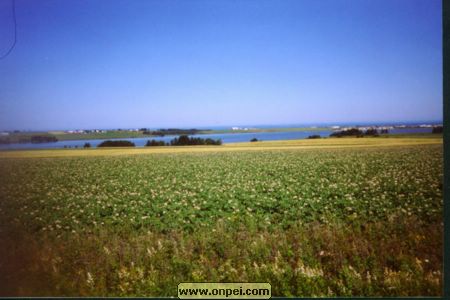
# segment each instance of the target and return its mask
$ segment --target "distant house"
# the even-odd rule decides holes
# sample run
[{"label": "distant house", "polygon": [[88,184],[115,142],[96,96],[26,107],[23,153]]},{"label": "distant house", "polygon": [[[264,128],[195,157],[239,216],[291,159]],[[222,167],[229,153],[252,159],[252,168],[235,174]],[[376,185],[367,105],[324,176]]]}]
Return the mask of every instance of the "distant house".
[{"label": "distant house", "polygon": [[240,128],[238,127],[233,127],[230,129],[235,130],[240,130]]},{"label": "distant house", "polygon": [[9,134],[9,132],[0,132],[0,136],[8,136]]},{"label": "distant house", "polygon": [[65,132],[72,134],[81,133],[85,133],[84,130],[70,130]]}]

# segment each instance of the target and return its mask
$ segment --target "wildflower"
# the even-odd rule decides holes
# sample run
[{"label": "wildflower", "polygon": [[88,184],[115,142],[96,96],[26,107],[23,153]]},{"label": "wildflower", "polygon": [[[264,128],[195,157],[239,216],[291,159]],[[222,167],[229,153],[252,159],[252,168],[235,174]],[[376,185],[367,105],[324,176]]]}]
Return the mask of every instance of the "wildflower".
[{"label": "wildflower", "polygon": [[89,272],[87,272],[87,277],[86,281],[88,285],[93,286],[94,284],[94,279],[93,275]]}]

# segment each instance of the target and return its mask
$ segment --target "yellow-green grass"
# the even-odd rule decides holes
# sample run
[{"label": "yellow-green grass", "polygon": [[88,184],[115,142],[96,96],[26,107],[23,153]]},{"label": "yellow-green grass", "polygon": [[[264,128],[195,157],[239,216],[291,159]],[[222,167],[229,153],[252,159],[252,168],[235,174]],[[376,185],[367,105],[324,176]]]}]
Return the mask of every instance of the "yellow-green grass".
[{"label": "yellow-green grass", "polygon": [[226,144],[219,146],[185,146],[143,147],[129,148],[125,147],[78,149],[62,149],[10,150],[0,151],[0,158],[20,158],[59,157],[82,156],[108,156],[127,155],[146,154],[169,153],[191,153],[214,152],[243,151],[285,150],[292,150],[319,149],[375,147],[390,147],[401,146],[424,145],[443,144],[442,136],[432,137],[427,136],[423,137],[409,137],[386,139],[388,138],[338,138],[316,139],[289,140],[237,143]]}]

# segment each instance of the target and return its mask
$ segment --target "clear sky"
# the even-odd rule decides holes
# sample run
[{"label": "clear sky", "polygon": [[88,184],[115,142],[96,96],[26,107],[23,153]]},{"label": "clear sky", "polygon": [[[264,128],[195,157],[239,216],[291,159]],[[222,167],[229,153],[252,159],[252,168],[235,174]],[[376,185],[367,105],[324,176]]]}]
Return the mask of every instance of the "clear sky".
[{"label": "clear sky", "polygon": [[[0,130],[21,129],[29,130],[50,129],[155,127],[183,127],[258,124],[297,124],[331,122],[350,122],[442,120],[442,21],[440,0],[238,0],[197,0],[16,0],[17,28],[17,45],[8,57],[0,61]],[[13,23],[10,0],[0,0],[0,55],[7,51],[13,40]]]}]

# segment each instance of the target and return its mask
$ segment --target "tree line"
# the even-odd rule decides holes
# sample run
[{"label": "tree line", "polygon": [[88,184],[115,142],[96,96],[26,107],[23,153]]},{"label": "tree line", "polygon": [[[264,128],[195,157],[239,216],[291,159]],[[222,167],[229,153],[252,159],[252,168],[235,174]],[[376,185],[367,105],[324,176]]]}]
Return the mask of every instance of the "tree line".
[{"label": "tree line", "polygon": [[[169,143],[165,145],[176,146],[197,145],[221,145],[222,143],[221,139],[213,140],[215,139],[207,138],[206,139],[200,138],[190,137],[187,135],[182,135],[177,138],[172,139]],[[152,146],[150,143],[150,145],[147,143],[148,146]]]},{"label": "tree line", "polygon": [[[189,137],[188,135],[182,135],[177,138],[172,139],[170,142],[159,141],[153,140],[148,140],[145,146],[176,146],[197,145],[222,145],[221,139],[216,140],[209,138],[204,139],[200,138]],[[135,144],[133,142],[125,140],[105,140],[96,147],[135,147]],[[87,142],[83,148],[89,148],[92,146]]]},{"label": "tree line", "polygon": [[329,136],[332,137],[337,137],[354,136],[358,137],[371,136],[378,136],[381,134],[386,134],[388,133],[388,129],[381,129],[380,133],[376,128],[371,128],[367,129],[364,133],[362,130],[356,128],[352,128],[350,129],[334,132]]},{"label": "tree line", "polygon": [[[106,140],[99,144],[97,147],[135,147],[135,144],[132,142],[125,140]],[[87,146],[86,144],[84,145]],[[89,147],[85,147],[87,148]]]}]

